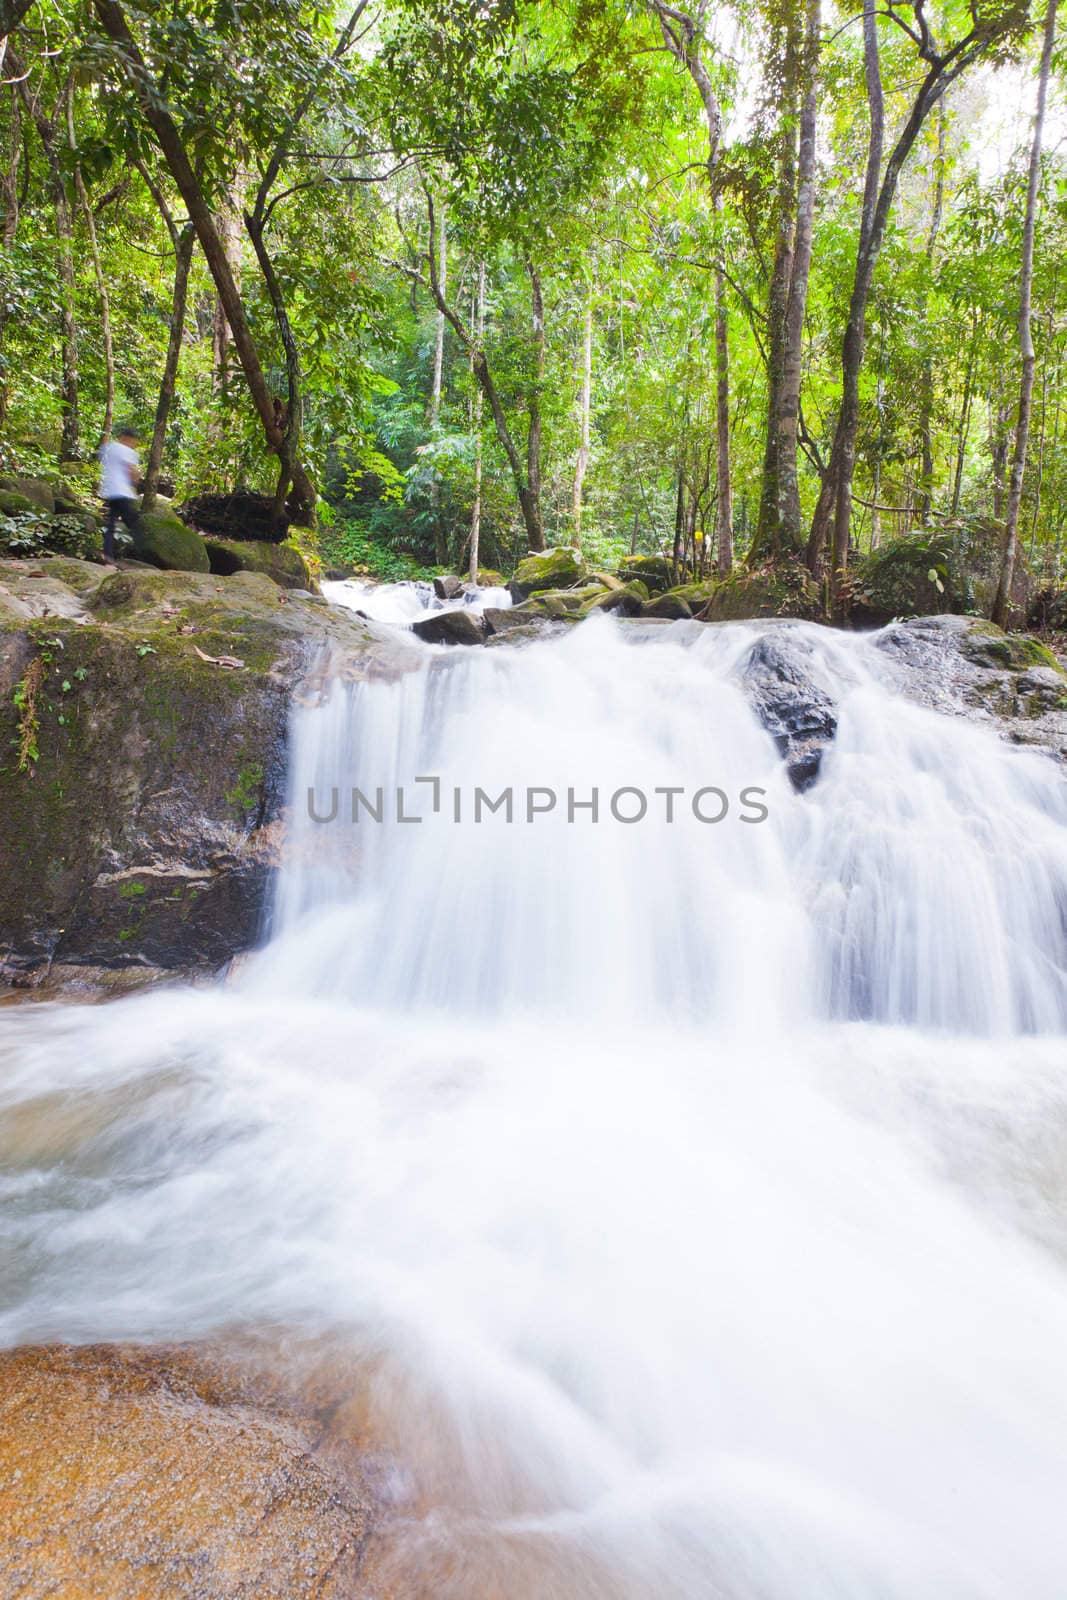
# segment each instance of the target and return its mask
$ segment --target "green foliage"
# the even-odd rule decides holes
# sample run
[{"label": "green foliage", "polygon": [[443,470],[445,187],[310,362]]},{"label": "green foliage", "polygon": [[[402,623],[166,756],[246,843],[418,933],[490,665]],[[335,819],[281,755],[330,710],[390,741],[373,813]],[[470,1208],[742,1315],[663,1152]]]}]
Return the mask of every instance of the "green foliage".
[{"label": "green foliage", "polygon": [[351,569],[353,573],[385,582],[432,578],[441,569],[421,564],[411,553],[394,551],[374,539],[365,525],[353,519],[342,519],[321,534],[322,559],[326,567]]},{"label": "green foliage", "polygon": [[101,548],[100,531],[82,514],[48,514],[35,508],[12,516],[0,514],[0,553],[13,557],[32,558],[47,554],[61,554],[85,559],[98,558]]}]

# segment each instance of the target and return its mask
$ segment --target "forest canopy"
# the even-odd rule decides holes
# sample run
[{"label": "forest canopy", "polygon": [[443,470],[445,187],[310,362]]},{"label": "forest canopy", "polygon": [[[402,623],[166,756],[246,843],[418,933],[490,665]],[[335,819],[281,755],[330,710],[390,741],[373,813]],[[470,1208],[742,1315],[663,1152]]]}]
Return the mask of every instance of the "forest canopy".
[{"label": "forest canopy", "polygon": [[961,553],[1001,614],[1020,571],[1042,584],[1061,579],[1067,495],[1067,428],[1060,401],[1067,323],[1067,223],[1055,11],[1010,0],[890,0],[859,13],[824,0],[763,0],[684,9],[660,0],[361,0],[338,7],[298,0],[4,3],[0,147],[0,471],[91,482],[100,441],[122,426],[145,439],[147,503],[245,487],[263,492],[329,565],[390,577],[471,565],[507,570],[528,550],[572,544],[606,567],[627,553],[663,552],[691,576],[791,563],[811,571],[831,607],[847,605],[857,556],[898,540],[927,541],[937,585],[941,552]]}]

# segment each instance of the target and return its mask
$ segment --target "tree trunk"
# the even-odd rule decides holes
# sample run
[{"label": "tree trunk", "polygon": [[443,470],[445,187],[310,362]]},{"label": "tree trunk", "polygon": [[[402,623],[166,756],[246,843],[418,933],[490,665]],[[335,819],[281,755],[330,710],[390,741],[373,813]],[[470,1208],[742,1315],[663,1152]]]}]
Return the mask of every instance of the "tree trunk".
[{"label": "tree trunk", "polygon": [[730,424],[728,327],[724,277],[720,269],[715,273],[715,357],[716,379],[716,452],[717,474],[716,527],[716,557],[718,573],[725,575],[732,570],[734,562]]},{"label": "tree trunk", "polygon": [[[480,386],[474,395],[474,412],[473,423],[475,442],[474,473],[474,489],[471,522],[469,575],[471,583],[477,583],[480,554],[480,536],[483,458],[481,430],[483,407],[483,394]],[[477,347],[481,348],[484,338],[485,310],[485,261],[479,263],[477,291],[477,308],[474,338]]]},{"label": "tree trunk", "polygon": [[170,411],[174,395],[184,333],[189,275],[195,243],[195,230],[190,222],[176,234],[174,280],[168,345],[156,408],[153,432],[146,468],[142,501],[143,509],[150,510],[155,506]]},{"label": "tree trunk", "polygon": [[[950,84],[974,62],[994,48],[1009,23],[1007,16],[995,27],[975,27],[945,54],[928,53],[922,58],[930,64],[889,158],[879,187],[885,116],[877,31],[877,8],[870,8],[863,16],[864,57],[870,118],[870,132],[859,243],[848,318],[842,348],[842,395],[830,458],[813,521],[806,559],[813,572],[820,573],[828,533],[833,530],[833,564],[835,588],[840,592],[848,562],[852,486],[855,467],[859,413],[859,382],[864,350],[866,309],[881,246],[903,167],[926,118]],[[927,52],[933,52],[925,19],[919,15],[918,26],[925,34]]]},{"label": "tree trunk", "polygon": [[104,349],[106,382],[105,409],[102,433],[104,443],[110,438],[113,423],[115,394],[115,368],[108,285],[103,272],[93,212],[85,185],[80,162],[77,158],[77,145],[73,109],[73,90],[71,86],[66,97],[66,112],[69,146],[74,155],[74,184],[86,226],[100,307],[102,340]]},{"label": "tree trunk", "polygon": [[1037,218],[1043,135],[1048,86],[1056,31],[1057,0],[1048,0],[1031,149],[1021,257],[1018,332],[1022,369],[1006,511],[1002,560],[997,591],[991,619],[1001,627],[1007,626],[1017,551],[1019,519],[1024,482],[1036,358],[1032,336],[1031,313],[1034,243]]},{"label": "tree trunk", "polygon": [[782,107],[779,128],[780,147],[778,187],[775,210],[775,253],[768,296],[766,349],[767,361],[767,411],[759,512],[750,558],[755,561],[780,555],[779,522],[779,422],[783,398],[787,308],[791,283],[797,227],[797,119],[798,59],[795,4],[789,6],[782,56]]},{"label": "tree trunk", "polygon": [[[218,208],[215,214],[215,222],[237,291],[241,292],[241,255],[242,221],[246,175],[240,167],[234,177],[233,191]],[[212,329],[212,370],[214,391],[218,394],[224,391],[229,380],[231,341],[230,327],[221,297],[216,290]]]},{"label": "tree trunk", "polygon": [[459,315],[446,299],[438,279],[437,263],[435,210],[432,198],[427,191],[427,203],[430,225],[430,238],[427,256],[430,277],[429,286],[434,302],[447,319],[469,357],[474,375],[488,403],[498,439],[505,454],[513,479],[530,550],[539,551],[544,549],[544,539],[540,516],[539,498],[532,493],[483,348],[473,343],[469,332]]},{"label": "tree trunk", "polygon": [[817,83],[821,17],[820,0],[808,0],[801,81],[803,93],[800,115],[797,184],[797,210],[792,269],[786,309],[781,387],[777,412],[778,544],[780,551],[798,555],[803,547],[797,451],[802,370],[803,336],[812,253],[815,201],[817,102]]},{"label": "tree trunk", "polygon": [[[20,101],[17,88],[12,86],[10,93],[10,120],[7,157],[0,179],[0,199],[3,205],[2,243],[6,258],[15,241],[19,217],[19,191],[18,176],[22,150]],[[4,426],[7,418],[10,396],[6,361],[3,350],[7,319],[7,299],[6,286],[0,283],[0,429]]]},{"label": "tree trunk", "polygon": [[532,324],[534,359],[534,379],[528,404],[529,423],[527,441],[527,481],[534,526],[530,547],[534,552],[545,549],[542,515],[541,484],[542,411],[541,405],[545,360],[545,331],[544,308],[540,274],[528,263],[532,298]]},{"label": "tree trunk", "polygon": [[950,515],[955,518],[959,508],[971,409],[972,387],[975,356],[976,330],[973,333],[969,347],[964,379],[964,386],[959,427],[957,435],[957,444]]},{"label": "tree trunk", "polygon": [[[283,473],[287,470],[283,452],[291,449],[291,435],[276,415],[273,397],[267,384],[226,252],[164,95],[151,76],[127,24],[121,5],[114,0],[94,0],[94,7],[104,29],[117,48],[139,99],[143,115],[153,132],[188,211],[227,316],[233,340],[269,449],[279,454]],[[300,471],[306,485],[308,481],[297,460],[288,469]]]},{"label": "tree trunk", "polygon": [[933,277],[937,241],[943,214],[947,121],[943,98],[939,104],[938,137],[936,162],[937,168],[933,207],[925,254],[926,270],[920,297],[919,318],[924,349],[921,372],[920,415],[921,495],[919,508],[922,521],[927,521],[931,512],[934,469],[932,434],[934,399],[933,361],[930,349],[928,290]]},{"label": "tree trunk", "polygon": [[[441,400],[445,328],[446,322],[444,314],[438,309],[429,417],[430,428],[435,428],[438,424]],[[440,209],[439,255],[438,274],[442,294],[447,294],[447,240],[445,207],[442,202]]]},{"label": "tree trunk", "polygon": [[581,540],[582,503],[584,481],[590,458],[590,434],[593,304],[592,284],[590,284],[584,312],[582,350],[581,381],[579,399],[580,423],[580,440],[576,460],[572,496],[572,514],[575,545],[580,548]]},{"label": "tree trunk", "polygon": [[884,99],[881,78],[876,12],[869,8],[863,16],[864,60],[870,123],[861,223],[856,266],[842,353],[842,397],[828,469],[816,510],[811,537],[820,554],[830,527],[833,531],[832,565],[836,587],[847,568],[852,486],[854,472],[859,411],[859,384],[865,337],[865,316],[880,240],[878,223],[880,170],[884,140]]},{"label": "tree trunk", "polygon": [[285,354],[288,402],[284,409],[280,443],[277,447],[279,474],[275,497],[275,520],[281,524],[286,505],[287,492],[291,483],[293,519],[298,525],[313,526],[317,498],[315,488],[301,462],[299,452],[303,418],[303,379],[298,348],[273,264],[265,244],[262,223],[251,214],[246,214],[245,221],[264,280]]},{"label": "tree trunk", "polygon": [[9,52],[12,68],[20,75],[19,90],[36,126],[49,169],[54,199],[61,288],[61,314],[60,318],[62,374],[60,394],[62,411],[60,462],[81,460],[81,438],[79,404],[78,336],[75,299],[76,285],[73,251],[73,229],[63,169],[56,146],[56,122],[49,119],[30,95],[24,73],[13,52]]}]

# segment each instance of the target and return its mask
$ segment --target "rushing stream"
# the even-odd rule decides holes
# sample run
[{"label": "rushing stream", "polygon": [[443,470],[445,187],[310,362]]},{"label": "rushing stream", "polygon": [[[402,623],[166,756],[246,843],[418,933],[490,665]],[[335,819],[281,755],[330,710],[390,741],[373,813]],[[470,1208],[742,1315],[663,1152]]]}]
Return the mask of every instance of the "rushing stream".
[{"label": "rushing stream", "polygon": [[294,719],[290,825],[267,946],[225,987],[159,991],[102,1007],[24,1005],[1,1014],[2,1339],[191,1338],[241,1324],[339,1334],[372,1380],[397,1460],[395,1549],[379,1595],[486,1600],[1063,1600],[1067,1580],[1067,786],[1053,762],[904,699],[875,640],[790,629],[807,671],[836,703],[838,728],[813,788],[798,794],[738,682],[759,626],[631,628],[597,618],[561,639],[521,649],[424,651],[424,666],[391,682],[334,683]]}]

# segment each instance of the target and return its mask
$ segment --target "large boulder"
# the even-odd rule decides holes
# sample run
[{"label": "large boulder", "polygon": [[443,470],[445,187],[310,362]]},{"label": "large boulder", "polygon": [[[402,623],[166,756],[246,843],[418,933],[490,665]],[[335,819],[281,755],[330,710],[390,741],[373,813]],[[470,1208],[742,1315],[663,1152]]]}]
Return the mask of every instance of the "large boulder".
[{"label": "large boulder", "polygon": [[282,588],[315,592],[316,585],[305,558],[293,544],[264,541],[234,540],[205,536],[202,542],[208,558],[210,571],[222,575],[230,575],[242,571],[265,573]]},{"label": "large boulder", "polygon": [[0,1547],[0,1593],[32,1600],[253,1600],[347,1600],[361,1592],[374,1502],[354,1451],[338,1452],[330,1429],[331,1406],[261,1375],[210,1349],[99,1346],[19,1348],[0,1353],[0,1495],[5,1511]]},{"label": "large boulder", "polygon": [[649,598],[648,588],[643,581],[635,579],[614,589],[601,590],[586,600],[582,606],[580,614],[584,618],[596,612],[603,612],[627,617],[640,615]]},{"label": "large boulder", "polygon": [[599,582],[583,584],[572,589],[538,591],[522,604],[524,609],[556,617],[580,613],[589,601],[603,596],[608,590]]},{"label": "large boulder", "polygon": [[1060,659],[1041,642],[1027,635],[1007,633],[986,620],[952,615],[941,615],[901,621],[882,630],[876,644],[893,666],[901,692],[933,709],[984,723],[1014,743],[1033,746],[1067,761],[1067,674]]},{"label": "large boulder", "polygon": [[643,581],[650,593],[655,594],[670,588],[674,582],[674,571],[670,558],[661,554],[644,554],[624,557],[617,571],[617,575],[624,583],[636,579]]},{"label": "large boulder", "polygon": [[574,588],[588,580],[588,570],[579,552],[570,547],[558,547],[527,556],[517,567],[509,586],[513,602],[519,603],[538,591]]},{"label": "large boulder", "polygon": [[138,532],[134,535],[133,548],[138,559],[164,570],[208,573],[210,569],[209,555],[202,538],[172,513],[154,510],[141,513]]},{"label": "large boulder", "polygon": [[675,592],[667,591],[652,598],[644,605],[642,614],[646,617],[653,619],[678,620],[692,618],[692,609],[688,600],[683,596]]},{"label": "large boulder", "polygon": [[394,674],[415,663],[418,650],[395,634],[323,602],[286,595],[265,575],[244,573],[228,578],[144,569],[112,573],[86,562],[0,562],[0,742],[7,753],[0,778],[0,967],[23,982],[44,975],[53,962],[64,970],[133,967],[154,971],[213,970],[258,941],[284,795],[289,704],[310,660],[332,646],[362,675]]},{"label": "large boulder", "polygon": [[798,562],[783,562],[764,569],[740,568],[712,585],[710,596],[700,616],[706,621],[726,621],[776,617],[803,620],[817,619],[821,610],[821,597],[818,586],[806,568]]},{"label": "large boulder", "polygon": [[0,481],[0,491],[8,495],[15,494],[28,504],[34,506],[48,514],[52,514],[57,509],[55,489],[49,482],[43,479],[24,477],[2,477]]},{"label": "large boulder", "polygon": [[287,510],[279,521],[275,518],[273,497],[248,490],[238,490],[226,493],[204,493],[189,499],[178,509],[186,522],[204,533],[228,539],[279,542],[287,537],[290,521]]},{"label": "large boulder", "polygon": [[427,643],[450,645],[481,645],[485,640],[485,627],[483,621],[466,610],[448,610],[430,614],[412,625],[412,632]]}]

